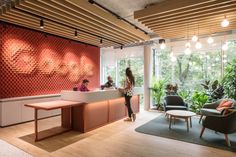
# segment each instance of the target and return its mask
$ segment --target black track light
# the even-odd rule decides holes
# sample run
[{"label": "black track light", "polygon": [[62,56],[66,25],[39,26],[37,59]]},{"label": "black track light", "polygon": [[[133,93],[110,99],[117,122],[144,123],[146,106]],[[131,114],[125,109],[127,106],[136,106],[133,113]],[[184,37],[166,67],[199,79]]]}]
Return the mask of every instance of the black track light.
[{"label": "black track light", "polygon": [[102,37],[100,40],[100,45],[104,44],[103,43]]},{"label": "black track light", "polygon": [[159,44],[164,44],[165,43],[165,39],[159,39]]},{"label": "black track light", "polygon": [[76,29],[74,35],[77,39],[78,36],[78,33]]},{"label": "black track light", "polygon": [[94,0],[88,0],[89,3],[94,4]]},{"label": "black track light", "polygon": [[120,47],[121,51],[123,48],[122,44]]},{"label": "black track light", "polygon": [[44,27],[44,22],[42,18],[40,21],[40,28],[43,29]]}]

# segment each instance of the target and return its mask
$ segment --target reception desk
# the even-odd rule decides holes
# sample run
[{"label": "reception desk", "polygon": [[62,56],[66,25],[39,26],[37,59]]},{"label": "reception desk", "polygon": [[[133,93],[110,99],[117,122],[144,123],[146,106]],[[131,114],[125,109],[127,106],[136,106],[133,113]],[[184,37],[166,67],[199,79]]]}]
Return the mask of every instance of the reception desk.
[{"label": "reception desk", "polygon": [[[72,126],[73,130],[76,130],[82,132],[86,132],[91,130],[105,125],[110,123],[121,119],[128,115],[127,114],[127,113],[125,105],[125,100],[122,94],[119,90],[111,89],[113,90],[103,90],[86,92],[72,91],[62,91],[61,94],[61,99],[66,101],[81,102],[83,102],[81,104],[72,108]],[[143,92],[142,88],[135,88],[134,91],[134,95],[131,100],[132,110],[133,108],[134,113],[140,112],[139,111],[140,102],[139,99],[139,95],[143,93]]]}]

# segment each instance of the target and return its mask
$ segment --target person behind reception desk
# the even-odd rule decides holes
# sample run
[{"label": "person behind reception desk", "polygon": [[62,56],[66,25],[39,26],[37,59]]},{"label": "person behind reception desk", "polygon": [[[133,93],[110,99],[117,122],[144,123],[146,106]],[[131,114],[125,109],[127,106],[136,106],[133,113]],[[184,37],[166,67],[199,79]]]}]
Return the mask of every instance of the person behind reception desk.
[{"label": "person behind reception desk", "polygon": [[102,84],[101,89],[108,88],[116,88],[115,83],[113,81],[112,77],[110,76],[107,77],[107,81],[103,86]]},{"label": "person behind reception desk", "polygon": [[82,83],[78,88],[79,91],[83,92],[90,91],[87,87],[89,82],[89,80],[85,79],[82,81]]},{"label": "person behind reception desk", "polygon": [[136,117],[136,116],[133,112],[133,111],[131,107],[131,103],[130,101],[133,95],[133,89],[135,85],[135,79],[130,68],[126,68],[126,77],[124,89],[123,88],[125,99],[125,104],[128,110],[128,117],[124,120],[127,121],[135,121]]}]

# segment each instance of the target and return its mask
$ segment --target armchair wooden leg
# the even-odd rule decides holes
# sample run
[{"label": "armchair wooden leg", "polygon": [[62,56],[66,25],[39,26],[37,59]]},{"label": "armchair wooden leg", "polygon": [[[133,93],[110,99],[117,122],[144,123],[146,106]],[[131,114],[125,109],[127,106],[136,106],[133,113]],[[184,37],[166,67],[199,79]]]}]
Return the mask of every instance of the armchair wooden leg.
[{"label": "armchair wooden leg", "polygon": [[199,124],[200,123],[203,117],[203,116],[202,114],[199,120]]},{"label": "armchair wooden leg", "polygon": [[200,138],[201,138],[204,132],[205,128],[206,127],[203,127],[200,134]]},{"label": "armchair wooden leg", "polygon": [[230,147],[231,146],[230,141],[227,134],[223,134],[225,135],[225,139],[228,146]]}]

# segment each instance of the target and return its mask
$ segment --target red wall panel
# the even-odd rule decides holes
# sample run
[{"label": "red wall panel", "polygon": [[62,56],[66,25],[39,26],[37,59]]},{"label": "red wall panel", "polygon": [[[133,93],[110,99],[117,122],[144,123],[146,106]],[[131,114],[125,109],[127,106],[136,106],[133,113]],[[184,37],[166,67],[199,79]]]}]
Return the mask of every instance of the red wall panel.
[{"label": "red wall panel", "polygon": [[0,98],[6,98],[22,96],[26,96],[58,93],[62,90],[67,90],[72,88],[86,78],[90,80],[89,88],[92,89],[99,86],[100,50],[98,47],[83,44],[73,41],[49,35],[39,32],[23,28],[8,24],[1,24],[0,27],[1,32],[0,37],[0,68],[1,72],[0,81]]}]

